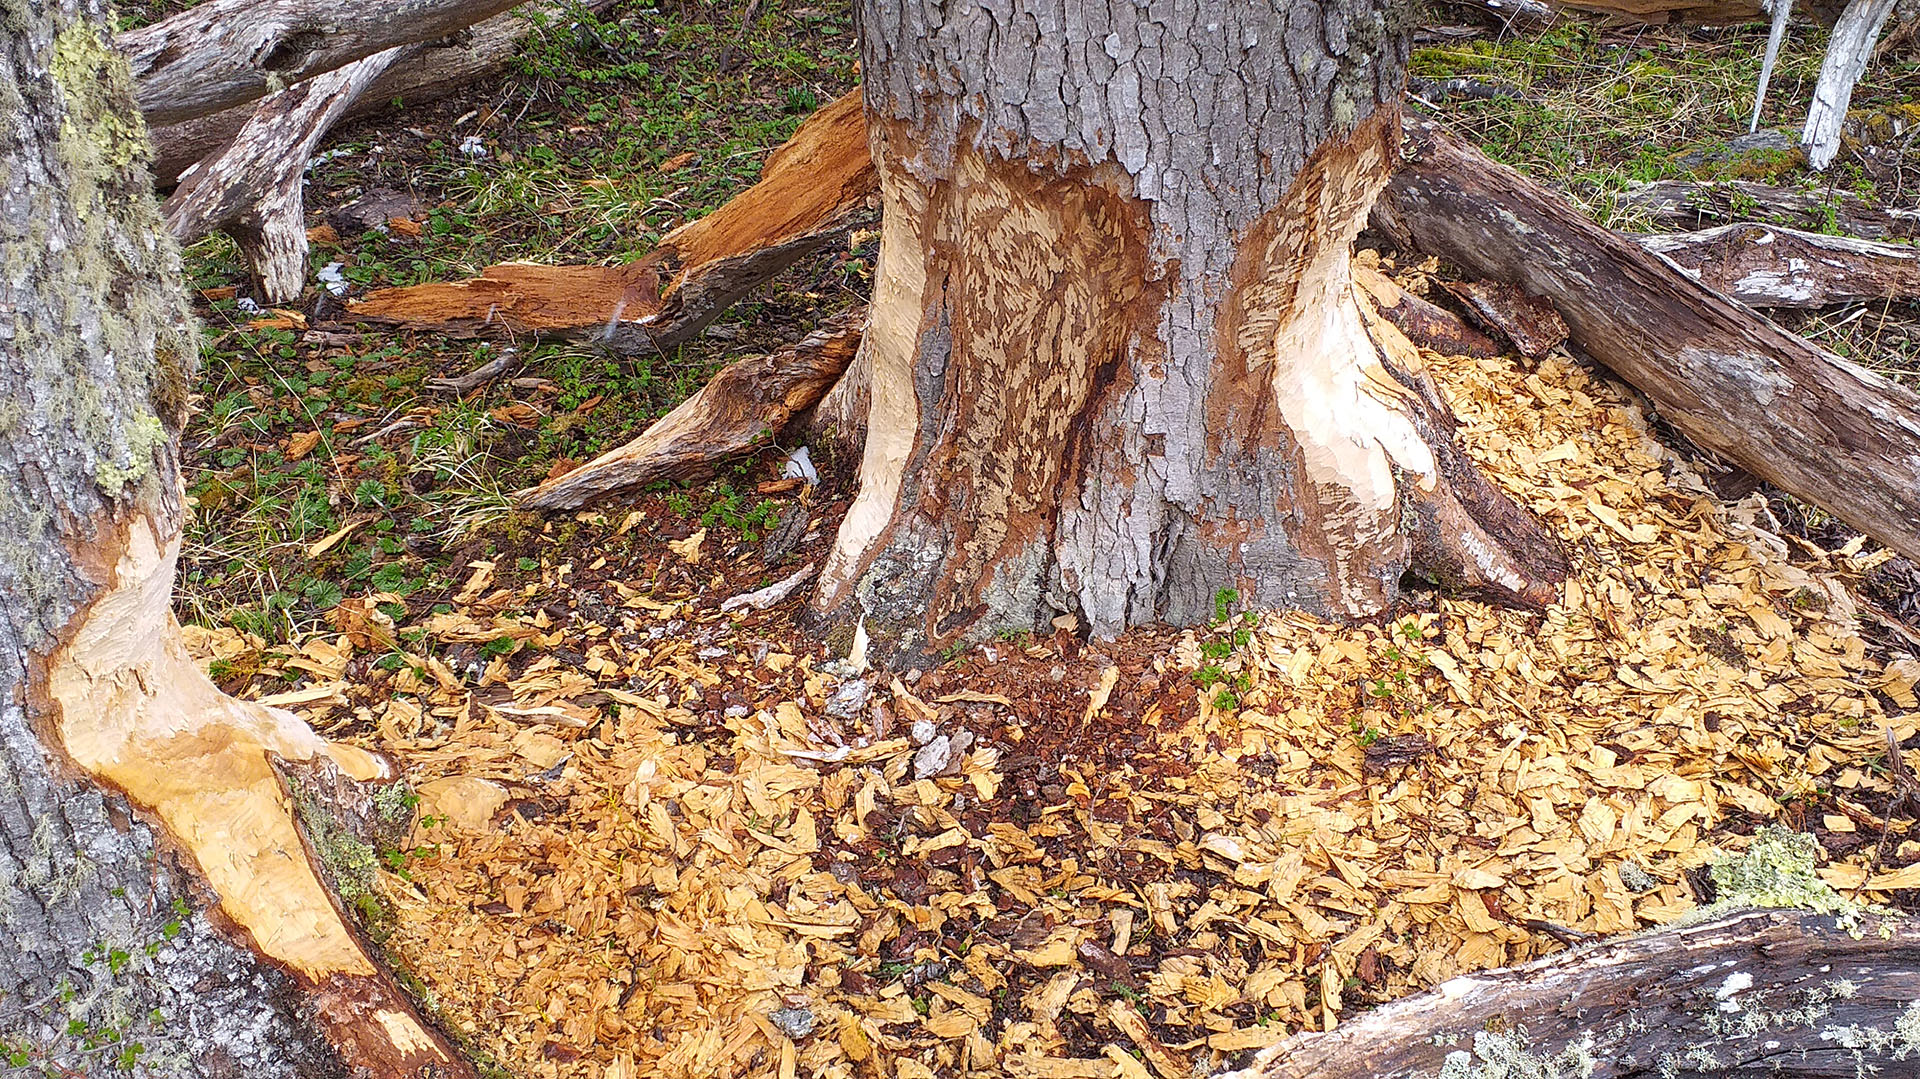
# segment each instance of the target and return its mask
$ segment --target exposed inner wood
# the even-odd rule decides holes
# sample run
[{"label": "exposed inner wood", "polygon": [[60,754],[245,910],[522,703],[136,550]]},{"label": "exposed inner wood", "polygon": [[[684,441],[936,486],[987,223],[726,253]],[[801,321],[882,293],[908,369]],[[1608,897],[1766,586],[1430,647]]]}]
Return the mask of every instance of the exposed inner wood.
[{"label": "exposed inner wood", "polygon": [[[865,354],[871,399],[860,487],[821,579],[814,610],[829,619],[853,617],[891,663],[1008,627],[1029,628],[1059,608],[1124,609],[1101,593],[1126,586],[1061,553],[1068,539],[1101,549],[1148,542],[1115,520],[1098,533],[1064,514],[1091,487],[1148,482],[1173,441],[1148,438],[1145,461],[1119,448],[1139,430],[1113,411],[1132,388],[1136,365],[1167,379],[1196,364],[1208,365],[1205,441],[1181,448],[1201,470],[1265,472],[1261,490],[1278,501],[1202,502],[1195,542],[1212,546],[1232,585],[1248,601],[1364,616],[1392,600],[1402,571],[1422,555],[1438,577],[1529,603],[1545,602],[1565,567],[1522,513],[1485,512],[1507,501],[1480,482],[1464,502],[1453,489],[1465,460],[1452,446],[1444,406],[1389,367],[1361,313],[1349,271],[1351,242],[1394,157],[1398,129],[1387,111],[1318,151],[1277,206],[1250,227],[1212,318],[1217,345],[1202,355],[1180,355],[1158,334],[1165,274],[1142,244],[1145,214],[1123,173],[1098,169],[1042,174],[960,143],[934,183],[909,129],[876,119],[872,143],[884,159],[882,248]],[[1425,548],[1405,528],[1403,498],[1425,505]],[[1277,540],[1291,556],[1276,564],[1246,553],[1261,539]]]},{"label": "exposed inner wood", "polygon": [[1809,911],[1746,911],[1691,925],[1674,925],[1582,946],[1515,968],[1453,979],[1426,993],[1392,1002],[1344,1022],[1334,1032],[1302,1034],[1262,1052],[1252,1065],[1220,1079],[1373,1079],[1435,1075],[1590,1075],[1620,1078],[1686,1075],[1762,1075],[1816,1079],[1848,1079],[1867,1074],[1910,1074],[1920,1050],[1913,1033],[1920,988],[1920,930],[1909,919],[1869,920],[1863,931],[1853,932]]},{"label": "exposed inner wood", "polygon": [[768,159],[759,182],[711,214],[673,230],[645,259],[621,266],[552,266],[518,263],[489,266],[478,279],[378,290],[350,306],[353,318],[461,335],[536,336],[598,341],[619,353],[652,352],[690,338],[739,297],[847,229],[863,214],[875,182],[857,90],[822,108]]},{"label": "exposed inner wood", "polygon": [[767,355],[730,364],[693,395],[635,439],[519,496],[523,507],[548,511],[572,508],[634,488],[657,479],[691,480],[707,476],[717,464],[776,439],[793,417],[812,407],[846,371],[860,342],[867,311],[862,307],[836,317],[802,340]]},{"label": "exposed inner wood", "polygon": [[1814,233],[1773,225],[1745,222],[1685,233],[1630,237],[1637,243],[1669,260],[1715,291],[1749,306],[1794,308],[1817,307],[1880,299],[1909,300],[1920,298],[1920,247]]},{"label": "exposed inner wood", "polygon": [[45,680],[61,746],[79,767],[153,813],[200,869],[220,897],[220,910],[258,949],[308,987],[316,1015],[347,1066],[394,1079],[431,1067],[446,1076],[473,1074],[441,1035],[423,1023],[367,953],[311,865],[272,758],[303,760],[326,754],[347,774],[363,781],[383,777],[385,764],[364,750],[325,742],[292,713],[236,700],[220,692],[186,653],[170,607],[179,537],[149,518],[137,517],[114,528],[122,539],[118,556],[102,572],[102,591],[47,662]]},{"label": "exposed inner wood", "polygon": [[1507,281],[1552,301],[1570,326],[1573,344],[1649,395],[1665,417],[1698,445],[1811,502],[1907,557],[1920,557],[1920,395],[1826,352],[1724,298],[1619,235],[1600,227],[1541,187],[1423,124],[1377,208],[1375,223],[1413,248],[1449,259],[1485,277]]}]

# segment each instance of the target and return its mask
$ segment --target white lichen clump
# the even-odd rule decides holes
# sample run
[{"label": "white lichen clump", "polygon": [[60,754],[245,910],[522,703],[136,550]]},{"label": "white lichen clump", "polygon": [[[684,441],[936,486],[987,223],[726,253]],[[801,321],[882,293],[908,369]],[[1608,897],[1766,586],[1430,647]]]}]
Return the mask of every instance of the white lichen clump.
[{"label": "white lichen clump", "polygon": [[1580,1042],[1567,1045],[1557,1054],[1546,1056],[1530,1050],[1522,1033],[1480,1031],[1474,1034],[1473,1051],[1458,1050],[1448,1054],[1436,1079],[1590,1079],[1595,1070],[1591,1036],[1585,1036]]}]

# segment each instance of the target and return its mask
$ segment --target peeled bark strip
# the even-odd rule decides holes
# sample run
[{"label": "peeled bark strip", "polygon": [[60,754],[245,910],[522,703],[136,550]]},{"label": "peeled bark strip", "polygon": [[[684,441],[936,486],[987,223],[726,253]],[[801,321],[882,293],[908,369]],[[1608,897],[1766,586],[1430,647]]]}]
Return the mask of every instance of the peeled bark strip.
[{"label": "peeled bark strip", "polygon": [[[518,51],[521,43],[534,31],[535,23],[528,15],[529,9],[553,15],[565,10],[556,5],[535,3],[498,15],[451,35],[417,44],[405,63],[389,67],[333,121],[337,125],[390,109],[397,98],[408,107],[434,101],[471,87],[474,82],[501,69]],[[156,154],[152,171],[162,189],[176,183],[187,168],[225,147],[255,113],[248,104],[178,123],[157,127],[151,132]],[[591,0],[580,7],[596,13],[610,7],[613,0]]]},{"label": "peeled bark strip", "polygon": [[759,182],[709,215],[671,231],[649,257],[622,266],[551,266],[523,263],[489,266],[480,278],[376,291],[350,307],[352,316],[370,321],[456,335],[528,335],[600,342],[616,353],[635,354],[664,349],[692,337],[740,297],[848,229],[864,213],[875,182],[857,90],[819,110],[768,159]]},{"label": "peeled bark strip", "polygon": [[1920,210],[1867,205],[1859,196],[1844,191],[1810,192],[1746,181],[1718,182],[1658,181],[1631,187],[1618,197],[1618,208],[1642,212],[1657,226],[1690,230],[1711,222],[1734,223],[1754,217],[1791,221],[1798,227],[1812,230],[1835,229],[1847,235],[1872,240],[1920,238]]},{"label": "peeled bark strip", "polygon": [[[1705,1079],[1709,1076],[1767,1076],[1782,1079],[1856,1079],[1863,1075],[1912,1075],[1920,1065],[1920,930],[1909,920],[1868,920],[1863,933],[1849,933],[1828,916],[1793,910],[1749,910],[1693,925],[1673,926],[1578,947],[1519,967],[1452,979],[1432,991],[1375,1008],[1327,1033],[1303,1034],[1262,1052],[1251,1065],[1219,1079],[1410,1079],[1441,1075],[1590,1076],[1600,1079]],[[1459,1066],[1446,1071],[1449,1056],[1464,1056]]]},{"label": "peeled bark strip", "polygon": [[[814,600],[819,616],[856,629],[882,663],[912,666],[953,643],[1041,625],[1068,610],[1100,636],[1143,622],[1204,622],[1226,589],[1246,602],[1351,618],[1382,610],[1415,560],[1403,505],[1426,498],[1457,526],[1460,512],[1415,388],[1394,375],[1365,324],[1349,278],[1349,247],[1396,156],[1398,96],[1408,43],[1383,6],[1362,0],[1172,3],[1148,15],[1135,4],[1038,0],[961,11],[918,0],[866,0],[858,6],[872,144],[883,193],[881,255],[867,343],[872,392],[860,486]],[[1475,571],[1514,594],[1544,594],[1554,564],[1537,529],[1499,537],[1450,526],[1443,539]]]},{"label": "peeled bark strip", "polygon": [[248,262],[264,301],[283,304],[299,297],[306,279],[308,246],[303,201],[305,171],[317,144],[343,112],[382,74],[415,50],[410,45],[390,49],[313,78],[260,100],[251,118],[223,151],[190,169],[163,208],[167,226],[179,243],[187,244],[219,228],[233,236]]},{"label": "peeled bark strip", "polygon": [[1850,0],[1834,25],[1801,138],[1810,166],[1817,171],[1824,170],[1832,161],[1840,148],[1842,128],[1853,91],[1874,52],[1874,45],[1885,22],[1894,9],[1895,0]]},{"label": "peeled bark strip", "polygon": [[1650,396],[1670,422],[1699,446],[1828,511],[1908,558],[1920,557],[1920,395],[1826,352],[1718,295],[1630,241],[1597,225],[1550,192],[1422,124],[1375,212],[1375,223],[1410,247],[1453,261],[1482,276],[1508,281],[1554,303],[1571,329],[1572,343]]},{"label": "peeled bark strip", "polygon": [[186,654],[169,605],[184,510],[177,442],[199,353],[175,246],[160,226],[126,64],[109,43],[104,1],[23,7],[0,54],[0,95],[33,121],[0,125],[0,230],[0,398],[8,402],[7,434],[0,442],[0,514],[10,525],[0,562],[0,882],[0,913],[9,946],[0,951],[0,1008],[11,1053],[23,1045],[37,1074],[96,1074],[110,1061],[87,1044],[112,1030],[136,1057],[138,1074],[216,1079],[474,1074],[415,1012],[346,924],[308,859],[272,760],[327,757],[358,778],[378,776],[383,766],[364,751],[328,745],[292,714],[224,697]]},{"label": "peeled bark strip", "polygon": [[794,416],[812,407],[843,374],[859,345],[867,311],[860,308],[837,317],[800,341],[762,357],[736,362],[723,369],[704,387],[632,441],[522,494],[518,500],[525,508],[548,511],[574,508],[661,479],[690,480],[707,476],[719,463],[769,443]]},{"label": "peeled bark strip", "polygon": [[116,43],[129,59],[135,80],[137,105],[150,125],[175,123],[234,107],[390,48],[445,36],[513,7],[521,0],[383,0],[377,3],[341,3],[330,0],[210,0],[164,20],[120,35]]},{"label": "peeled bark strip", "polygon": [[1920,247],[1833,236],[1756,223],[1739,223],[1688,233],[1628,237],[1645,249],[1657,253],[1714,290],[1749,306],[1764,308],[1811,308],[1874,300],[1912,301],[1920,298]]}]

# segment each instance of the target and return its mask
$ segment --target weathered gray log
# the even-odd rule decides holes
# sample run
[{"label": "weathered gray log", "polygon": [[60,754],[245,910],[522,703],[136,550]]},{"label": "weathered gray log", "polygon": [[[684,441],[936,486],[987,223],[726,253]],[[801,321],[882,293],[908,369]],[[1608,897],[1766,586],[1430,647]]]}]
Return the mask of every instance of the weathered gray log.
[{"label": "weathered gray log", "polygon": [[382,0],[376,3],[340,3],[327,0],[210,0],[164,20],[120,35],[116,42],[126,54],[135,76],[137,105],[151,126],[173,123],[231,108],[393,47],[446,36],[514,6],[520,0]]},{"label": "weathered gray log", "polygon": [[1832,161],[1840,148],[1842,128],[1853,89],[1865,71],[1881,29],[1894,8],[1896,0],[1850,0],[1832,30],[1801,138],[1810,167],[1823,171]]},{"label": "weathered gray log", "polygon": [[1648,395],[1668,421],[1696,443],[1796,496],[1809,500],[1906,557],[1920,557],[1920,395],[1826,352],[1722,297],[1621,236],[1600,227],[1549,191],[1447,137],[1431,124],[1413,125],[1407,153],[1375,209],[1375,224],[1407,247],[1453,261],[1480,276],[1511,282],[1553,303],[1568,323],[1574,344]]},{"label": "weathered gray log", "polygon": [[1884,243],[1815,233],[1746,221],[1693,232],[1628,237],[1645,249],[1659,254],[1702,283],[1739,302],[1759,308],[1814,308],[1861,301],[1920,299],[1920,246]]},{"label": "weathered gray log", "polygon": [[[555,16],[573,8],[551,3],[534,3],[502,13],[452,35],[418,44],[406,62],[389,68],[333,122],[337,125],[391,109],[396,101],[411,106],[442,99],[503,68],[538,25],[529,13],[542,12]],[[187,168],[228,144],[254,113],[250,104],[151,129],[156,156],[152,172],[162,189],[175,184]],[[589,12],[605,11],[614,0],[589,0],[580,7]]]},{"label": "weathered gray log", "polygon": [[317,144],[343,112],[382,74],[417,50],[417,46],[397,46],[325,73],[263,98],[253,106],[254,114],[224,150],[189,169],[162,209],[169,229],[179,242],[187,244],[217,229],[233,235],[250,267],[261,298],[270,303],[287,303],[299,297],[306,279],[308,244],[303,203],[305,169]]},{"label": "weathered gray log", "polygon": [[424,1022],[339,912],[290,813],[274,761],[333,759],[364,779],[382,770],[366,752],[326,744],[295,715],[222,695],[188,654],[169,606],[185,514],[178,442],[200,354],[176,248],[156,212],[125,59],[111,46],[107,0],[10,4],[0,63],[0,177],[0,393],[9,413],[0,448],[0,513],[9,525],[0,553],[0,1015],[6,1074],[204,1079],[472,1078],[472,1068]]},{"label": "weathered gray log", "polygon": [[1832,917],[1794,910],[1749,910],[1692,925],[1674,926],[1588,944],[1515,968],[1452,979],[1432,991],[1375,1008],[1327,1033],[1303,1034],[1262,1052],[1249,1067],[1218,1079],[1411,1079],[1438,1076],[1589,1077],[1593,1079],[1727,1079],[1857,1079],[1862,1075],[1911,1076],[1920,1072],[1920,929],[1911,920],[1867,918],[1858,935],[1836,925]]},{"label": "weathered gray log", "polygon": [[861,307],[834,318],[802,340],[767,355],[730,364],[693,395],[630,442],[604,454],[574,470],[522,493],[518,501],[526,508],[547,511],[569,509],[661,479],[688,480],[708,476],[719,463],[771,442],[794,416],[812,407],[846,370],[860,342],[867,312]]},{"label": "weathered gray log", "polygon": [[1814,230],[1828,230],[1866,239],[1882,240],[1920,237],[1920,210],[1900,207],[1876,207],[1848,191],[1810,192],[1747,181],[1701,182],[1668,180],[1636,185],[1619,195],[1617,206],[1643,214],[1655,225],[1677,229],[1695,229],[1704,225],[1758,219]]}]

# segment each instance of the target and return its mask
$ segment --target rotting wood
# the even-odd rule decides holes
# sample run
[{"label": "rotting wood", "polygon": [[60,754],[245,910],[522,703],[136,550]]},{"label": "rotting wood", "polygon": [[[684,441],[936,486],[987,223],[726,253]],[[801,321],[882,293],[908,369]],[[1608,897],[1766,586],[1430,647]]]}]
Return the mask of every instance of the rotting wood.
[{"label": "rotting wood", "polygon": [[[553,13],[563,10],[554,4],[529,4],[493,17],[445,37],[419,43],[406,62],[389,68],[333,121],[336,125],[392,109],[396,100],[409,107],[433,101],[468,88],[478,80],[504,67],[538,25],[529,10]],[[155,154],[152,170],[157,184],[164,188],[176,183],[185,169],[228,144],[254,114],[248,103],[189,120],[154,127],[151,133]],[[580,6],[591,13],[606,10],[614,0],[592,0]]]},{"label": "rotting wood", "polygon": [[636,354],[667,348],[692,336],[738,298],[851,227],[864,214],[875,183],[857,89],[821,109],[768,158],[759,182],[711,214],[671,231],[647,258],[621,266],[553,266],[519,263],[489,266],[478,279],[378,290],[350,306],[350,318],[459,335],[527,335],[597,341],[618,354]]},{"label": "rotting wood", "polygon": [[1920,300],[1920,247],[1812,233],[1780,226],[1742,222],[1694,232],[1628,237],[1642,247],[1667,259],[1704,284],[1734,300],[1754,307],[1807,308],[1884,299],[1903,301]]},{"label": "rotting wood", "polygon": [[1366,295],[1380,315],[1393,324],[1415,344],[1446,355],[1466,355],[1484,359],[1502,358],[1507,354],[1505,348],[1455,314],[1401,288],[1397,283],[1372,267],[1356,262],[1354,268],[1355,283]]},{"label": "rotting wood", "polygon": [[1486,281],[1447,283],[1445,287],[1482,326],[1507,338],[1522,356],[1536,360],[1564,341],[1569,333],[1565,323],[1551,305],[1507,283]]},{"label": "rotting wood", "polygon": [[[1514,968],[1455,978],[1426,993],[1381,1006],[1327,1032],[1303,1034],[1262,1052],[1251,1065],[1219,1079],[1390,1079],[1439,1074],[1481,1074],[1470,1069],[1506,1060],[1511,1074],[1588,1074],[1616,1079],[1691,1074],[1771,1075],[1791,1079],[1852,1079],[1863,1074],[1908,1074],[1920,1051],[1915,1029],[1920,995],[1920,927],[1908,919],[1866,917],[1864,932],[1850,932],[1829,916],[1798,910],[1748,910],[1693,924],[1671,926],[1585,945]],[[1442,1072],[1454,1056],[1465,1066]],[[1538,1072],[1513,1063],[1531,1059]]]},{"label": "rotting wood", "polygon": [[1849,191],[1811,192],[1748,181],[1708,182],[1665,180],[1636,185],[1621,193],[1617,203],[1619,209],[1641,213],[1657,226],[1690,230],[1711,223],[1728,223],[1762,217],[1809,229],[1830,229],[1859,238],[1876,240],[1920,238],[1920,209],[1874,206]]},{"label": "rotting wood", "polygon": [[232,235],[248,262],[262,301],[286,304],[298,298],[306,281],[308,248],[303,199],[306,167],[318,142],[339,118],[381,75],[417,51],[415,46],[398,46],[313,77],[258,101],[251,116],[225,148],[189,169],[162,209],[169,229],[183,246],[217,229]]},{"label": "rotting wood", "polygon": [[128,58],[135,80],[137,105],[151,125],[174,123],[230,108],[388,49],[449,35],[512,7],[521,0],[389,0],[368,4],[341,4],[318,0],[210,0],[156,23],[119,34],[115,42]]},{"label": "rotting wood", "polygon": [[761,357],[735,362],[718,373],[702,389],[628,443],[523,493],[518,499],[525,508],[546,511],[570,509],[661,479],[687,480],[707,475],[717,463],[770,442],[795,415],[813,406],[847,368],[860,342],[866,315],[863,307],[836,317],[800,341]]},{"label": "rotting wood", "polygon": [[1842,130],[1853,90],[1873,55],[1879,32],[1894,8],[1895,0],[1851,0],[1834,24],[1801,137],[1810,167],[1821,172],[1832,162],[1840,147]]},{"label": "rotting wood", "polygon": [[1833,355],[1734,304],[1627,240],[1599,226],[1538,185],[1445,136],[1431,124],[1413,128],[1409,151],[1375,210],[1375,223],[1407,247],[1450,260],[1480,275],[1513,283],[1554,303],[1570,328],[1574,344],[1649,395],[1663,415],[1696,444],[1825,509],[1906,557],[1920,557],[1920,395]]}]

